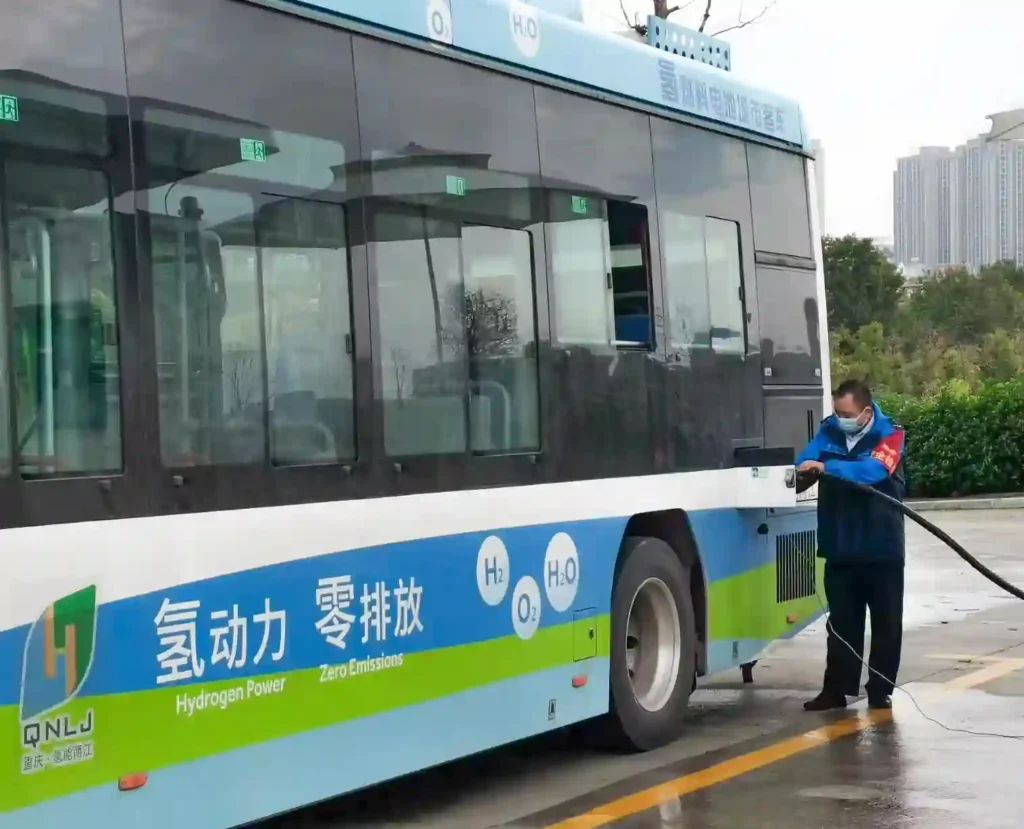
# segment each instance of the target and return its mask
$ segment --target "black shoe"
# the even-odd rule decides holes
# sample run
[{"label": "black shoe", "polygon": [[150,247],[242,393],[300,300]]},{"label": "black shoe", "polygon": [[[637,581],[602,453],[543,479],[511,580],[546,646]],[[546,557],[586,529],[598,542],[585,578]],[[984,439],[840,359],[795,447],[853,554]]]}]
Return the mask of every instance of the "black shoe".
[{"label": "black shoe", "polygon": [[804,704],[804,710],[811,712],[821,712],[830,710],[846,708],[848,704],[846,696],[827,691],[822,691],[818,696]]},{"label": "black shoe", "polygon": [[886,696],[869,696],[868,704],[870,709],[875,710],[892,710],[892,701],[890,696],[884,695]]}]

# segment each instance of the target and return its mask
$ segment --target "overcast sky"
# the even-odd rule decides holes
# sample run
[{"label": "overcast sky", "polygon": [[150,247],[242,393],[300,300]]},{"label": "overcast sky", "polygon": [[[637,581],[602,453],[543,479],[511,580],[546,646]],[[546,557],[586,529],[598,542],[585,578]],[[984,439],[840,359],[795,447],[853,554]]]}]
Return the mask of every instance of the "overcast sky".
[{"label": "overcast sky", "polygon": [[[801,104],[811,135],[823,142],[826,153],[826,233],[892,236],[892,175],[897,157],[914,152],[920,145],[955,145],[988,129],[987,114],[1024,105],[1024,4],[1010,0],[780,0],[757,25],[722,36],[733,44],[733,71],[738,77],[793,97]],[[623,21],[618,0],[585,0],[590,21],[614,28]],[[714,0],[710,33],[735,22],[740,0]],[[672,19],[695,28],[705,2],[698,0]],[[622,0],[628,9],[650,13],[651,0]],[[749,16],[763,8],[759,0],[744,0],[744,13]]]}]

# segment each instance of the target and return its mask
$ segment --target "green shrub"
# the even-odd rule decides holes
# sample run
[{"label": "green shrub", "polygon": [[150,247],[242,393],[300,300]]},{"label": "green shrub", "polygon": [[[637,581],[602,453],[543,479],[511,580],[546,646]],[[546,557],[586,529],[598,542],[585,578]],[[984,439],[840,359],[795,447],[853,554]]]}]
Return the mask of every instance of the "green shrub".
[{"label": "green shrub", "polygon": [[927,497],[953,497],[969,495],[1018,492],[1024,490],[1024,380],[1005,382],[989,382],[972,391],[966,384],[948,383],[937,395],[921,398],[890,394],[879,396],[879,402],[885,412],[904,427],[906,434],[905,461],[908,484],[913,495]]}]

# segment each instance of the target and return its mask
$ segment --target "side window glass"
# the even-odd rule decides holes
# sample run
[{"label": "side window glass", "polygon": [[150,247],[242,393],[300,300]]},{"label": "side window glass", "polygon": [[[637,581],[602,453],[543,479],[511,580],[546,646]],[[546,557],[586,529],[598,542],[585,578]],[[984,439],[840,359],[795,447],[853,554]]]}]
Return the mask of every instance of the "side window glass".
[{"label": "side window glass", "polygon": [[705,242],[709,288],[712,347],[716,352],[742,354],[746,351],[744,290],[742,275],[739,225],[734,222],[708,217],[705,221]]},{"label": "side window glass", "polygon": [[754,244],[756,250],[810,258],[814,257],[811,242],[808,196],[804,160],[799,156],[756,144],[747,144]]},{"label": "side window glass", "polygon": [[265,370],[261,346],[257,253],[254,222],[255,204],[249,194],[182,184],[172,184],[149,192],[151,252],[156,328],[162,457],[170,467],[254,463],[262,462],[266,440],[264,406]]},{"label": "side window glass", "polygon": [[535,293],[531,236],[527,231],[481,226],[465,226],[461,234],[464,277],[463,334],[469,359],[471,449],[477,453],[505,453],[535,451],[540,449],[537,352],[535,314]]},{"label": "side window glass", "polygon": [[498,454],[539,449],[539,413],[534,285],[530,233],[523,231],[442,221],[421,212],[381,212],[374,217],[372,250],[376,261],[384,396],[384,436],[387,455],[402,456],[463,453]]},{"label": "side window glass", "polygon": [[581,218],[576,220],[554,221],[548,225],[548,232],[558,340],[562,345],[609,345],[613,337],[611,328],[608,289],[609,256],[606,224],[602,218]]},{"label": "side window glass", "polygon": [[312,192],[327,200],[344,186],[335,171],[345,169],[345,147],[327,139],[282,131],[182,119],[154,109],[146,114],[147,172],[160,183],[146,191],[157,347],[161,449],[166,467],[260,464],[287,466],[338,463],[355,455],[351,312],[345,210],[341,203],[302,198]]},{"label": "side window glass", "polygon": [[467,448],[466,357],[459,227],[453,223],[431,219],[424,210],[419,213],[378,212],[372,220],[371,253],[376,263],[384,405],[384,444],[388,456],[406,456],[465,452]]},{"label": "side window glass", "polygon": [[665,257],[666,300],[668,323],[668,339],[670,348],[677,350],[707,348],[710,344],[710,304],[708,292],[708,267],[703,218],[663,210],[661,228]]},{"label": "side window glass", "polygon": [[[110,186],[106,175],[95,170],[11,161],[5,165],[4,216],[8,241],[7,270],[13,305],[14,327],[9,340],[14,366],[14,408],[17,426],[15,451],[24,477],[111,473],[122,469],[120,378],[111,222]],[[2,426],[5,455],[10,454],[6,421]]]},{"label": "side window glass", "polygon": [[608,203],[608,220],[611,262],[611,283],[615,341],[619,346],[651,347],[653,343],[647,208],[641,205],[613,201]]},{"label": "side window glass", "polygon": [[345,209],[338,204],[283,198],[265,206],[259,216],[258,231],[266,338],[272,462],[277,465],[302,465],[340,462],[355,457],[353,350]]},{"label": "side window glass", "polygon": [[643,205],[555,193],[552,199],[551,220],[548,225],[552,277],[554,286],[557,341],[563,345],[649,347],[653,345],[647,210]]}]

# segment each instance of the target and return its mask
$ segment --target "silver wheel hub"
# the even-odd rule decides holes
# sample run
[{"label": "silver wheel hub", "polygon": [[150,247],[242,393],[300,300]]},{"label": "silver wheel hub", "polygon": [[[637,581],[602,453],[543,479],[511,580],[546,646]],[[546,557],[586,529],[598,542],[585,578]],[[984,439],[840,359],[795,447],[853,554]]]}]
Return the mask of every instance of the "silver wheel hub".
[{"label": "silver wheel hub", "polygon": [[650,578],[641,584],[634,595],[627,620],[626,639],[626,666],[635,698],[641,707],[652,712],[660,710],[669,702],[678,680],[682,648],[678,609],[669,587],[659,578]]}]

